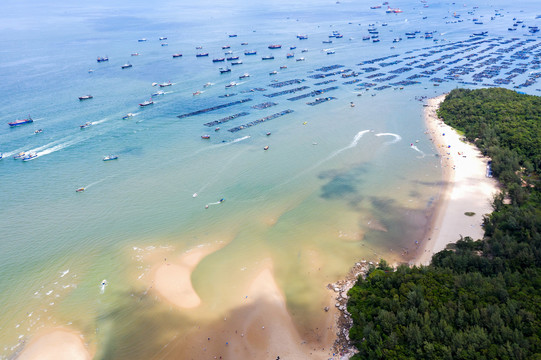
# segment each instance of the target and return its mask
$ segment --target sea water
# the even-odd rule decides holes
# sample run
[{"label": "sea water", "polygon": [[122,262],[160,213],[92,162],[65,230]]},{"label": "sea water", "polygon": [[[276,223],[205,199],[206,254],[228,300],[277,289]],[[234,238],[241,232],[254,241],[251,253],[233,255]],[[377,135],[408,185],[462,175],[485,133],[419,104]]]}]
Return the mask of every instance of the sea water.
[{"label": "sea water", "polygon": [[[494,42],[533,40],[522,47],[539,43],[539,38],[518,25],[518,31],[508,32],[517,17],[530,26],[539,25],[533,1],[517,5],[486,3],[397,2],[403,13],[389,14],[366,3],[318,0],[309,2],[276,1],[259,5],[241,1],[181,3],[167,0],[157,5],[136,1],[111,3],[103,1],[73,5],[38,1],[9,1],[3,5],[0,26],[3,35],[0,70],[0,154],[0,225],[1,357],[10,358],[41,328],[62,325],[81,332],[102,358],[151,358],[171,337],[205,321],[220,317],[237,303],[231,297],[238,285],[250,280],[265,261],[272,260],[274,274],[302,334],[316,322],[326,298],[325,285],[343,277],[354,263],[361,260],[376,262],[385,257],[391,263],[409,262],[415,257],[442,185],[439,161],[424,129],[422,99],[465,85],[457,81],[431,82],[428,75],[412,86],[393,85],[381,91],[344,83],[358,77],[342,78],[340,74],[320,79],[309,78],[325,66],[340,65],[355,72],[372,65],[387,76],[391,70],[406,66],[408,54],[425,63],[442,55],[422,48],[468,40],[473,32],[486,31]],[[163,316],[163,304],[149,299],[149,270],[159,253],[173,256],[206,244],[221,244],[222,249],[204,259],[192,275],[193,284],[206,306],[190,315]],[[512,80],[518,85],[537,70],[531,60],[539,58],[539,50],[532,50],[529,59],[517,59],[512,67],[528,68]],[[243,99],[252,101],[181,119],[179,115]],[[292,112],[234,133],[227,130],[285,110]],[[225,45],[244,62],[238,66],[210,61],[224,55]],[[245,111],[250,114],[219,125],[219,132],[203,124]],[[291,102],[287,98],[336,85],[337,90]],[[380,43],[362,40],[371,24],[379,29]],[[11,129],[6,123],[30,115],[35,122]],[[30,162],[11,159],[21,151],[34,152],[39,156]],[[307,90],[269,98],[266,94],[308,85]],[[302,83],[273,89],[272,83],[302,78]],[[415,69],[376,86],[393,83],[426,69]],[[154,104],[145,108],[137,106],[159,90],[166,94],[153,97]],[[337,98],[315,106],[305,104],[320,96]],[[360,67],[359,62],[394,55],[400,56]],[[270,101],[278,104],[261,110],[251,106]],[[458,58],[485,49],[490,43],[483,43]],[[405,32],[419,30],[417,39],[406,39]],[[120,159],[104,163],[102,157],[113,153]],[[344,36],[324,44],[336,30]],[[536,94],[539,84],[520,90]],[[109,62],[96,63],[97,56],[109,56]],[[219,67],[230,66],[231,73],[219,74]],[[392,66],[377,65],[399,59],[403,62]],[[244,50],[257,50],[257,56],[244,56]],[[419,37],[433,31],[435,41]],[[77,97],[92,93],[93,99],[81,101]],[[162,88],[151,84],[170,82],[174,85]],[[472,82],[471,73],[461,77],[462,82]],[[282,44],[282,49],[268,50],[270,44]],[[308,40],[298,40],[297,34],[308,34]],[[195,57],[199,52],[209,52],[209,57]],[[265,55],[273,55],[275,60],[261,61]],[[318,86],[314,84],[332,79],[337,81]],[[240,85],[225,89],[232,80]],[[239,79],[247,71],[251,77]],[[128,62],[133,68],[121,69]]]}]

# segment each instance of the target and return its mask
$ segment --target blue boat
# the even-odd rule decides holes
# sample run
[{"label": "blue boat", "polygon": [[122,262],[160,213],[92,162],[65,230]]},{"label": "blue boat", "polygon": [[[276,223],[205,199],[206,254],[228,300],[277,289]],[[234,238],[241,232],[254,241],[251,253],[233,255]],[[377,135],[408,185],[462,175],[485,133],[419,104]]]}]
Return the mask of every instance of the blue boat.
[{"label": "blue boat", "polygon": [[244,55],[256,55],[257,53],[257,51],[253,50],[246,50],[244,53]]},{"label": "blue boat", "polygon": [[33,120],[30,116],[26,119],[21,119],[15,120],[14,122],[10,122],[7,124],[11,127],[13,127],[33,122]]},{"label": "blue boat", "polygon": [[262,60],[270,60],[274,59],[274,56],[266,56],[262,57]]},{"label": "blue boat", "polygon": [[199,53],[195,55],[197,56],[195,57],[206,57],[210,55],[207,53]]},{"label": "blue boat", "polygon": [[31,153],[27,155],[26,155],[21,159],[26,162],[27,161],[33,160],[34,159],[38,157],[39,156],[35,153]]},{"label": "blue boat", "polygon": [[215,62],[224,62],[225,60],[225,58],[216,58],[211,61]]},{"label": "blue boat", "polygon": [[107,161],[114,160],[118,159],[118,156],[116,155],[108,155],[104,157],[103,160],[103,161]]}]

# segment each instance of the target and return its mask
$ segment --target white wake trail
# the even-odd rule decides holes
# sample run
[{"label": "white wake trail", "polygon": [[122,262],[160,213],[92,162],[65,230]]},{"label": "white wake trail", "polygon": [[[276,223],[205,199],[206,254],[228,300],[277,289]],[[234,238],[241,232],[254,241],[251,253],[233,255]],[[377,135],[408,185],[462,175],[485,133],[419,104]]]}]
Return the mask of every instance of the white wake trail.
[{"label": "white wake trail", "polygon": [[402,139],[400,135],[392,133],[379,133],[374,135],[378,137],[383,136],[391,136],[395,139],[389,142],[384,143],[386,144],[392,144],[397,142],[401,140]]}]

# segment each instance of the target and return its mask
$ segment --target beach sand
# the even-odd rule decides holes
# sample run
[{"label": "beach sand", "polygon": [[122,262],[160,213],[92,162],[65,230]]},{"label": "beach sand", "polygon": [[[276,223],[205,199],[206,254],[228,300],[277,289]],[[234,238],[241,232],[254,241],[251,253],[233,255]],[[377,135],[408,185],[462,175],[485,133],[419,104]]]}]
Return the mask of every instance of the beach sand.
[{"label": "beach sand", "polygon": [[92,358],[85,345],[80,335],[62,328],[58,328],[39,334],[33,338],[25,348],[17,359],[22,360],[88,360]]},{"label": "beach sand", "polygon": [[[170,348],[179,349],[169,358],[218,359],[275,359],[279,356],[284,359],[329,359],[332,355],[331,347],[336,337],[335,311],[329,311],[321,327],[301,336],[287,307],[286,298],[276,282],[271,259],[265,259],[245,284],[241,284],[231,291],[238,293],[238,302],[233,308],[225,310],[223,318],[199,323],[200,325],[184,334],[178,340],[170,344]],[[179,275],[184,279],[189,279],[194,268],[186,265],[187,258],[183,255],[180,262],[161,265],[175,270],[162,270],[154,273],[154,282],[161,287],[177,283],[175,279]],[[185,286],[181,292],[189,294],[190,302],[168,299],[181,312],[189,311],[187,307],[197,304]],[[189,255],[192,265],[208,254],[208,248]],[[163,296],[166,288],[155,289]],[[329,307],[334,295],[329,293]],[[206,309],[204,303],[199,303],[201,308]],[[180,296],[180,289],[175,292]]]},{"label": "beach sand", "polygon": [[[482,239],[484,232],[482,225],[483,215],[493,212],[491,206],[493,197],[499,190],[498,184],[495,179],[486,177],[486,169],[488,158],[483,156],[475,146],[461,140],[462,136],[449,126],[443,123],[437,116],[436,112],[440,104],[445,98],[445,94],[428,100],[424,115],[426,124],[432,141],[440,154],[444,182],[431,224],[423,241],[424,247],[415,262],[419,265],[429,265],[432,255],[446,248],[447,244],[456,242],[462,237],[471,236],[474,240]],[[474,212],[474,216],[466,216],[465,212]]]},{"label": "beach sand", "polygon": [[152,276],[154,287],[161,297],[175,305],[181,308],[194,308],[200,305],[201,300],[192,285],[191,278],[192,273],[195,268],[204,257],[216,251],[219,247],[210,245],[195,248],[183,254],[177,259],[164,260],[164,262],[156,266],[152,272]]}]

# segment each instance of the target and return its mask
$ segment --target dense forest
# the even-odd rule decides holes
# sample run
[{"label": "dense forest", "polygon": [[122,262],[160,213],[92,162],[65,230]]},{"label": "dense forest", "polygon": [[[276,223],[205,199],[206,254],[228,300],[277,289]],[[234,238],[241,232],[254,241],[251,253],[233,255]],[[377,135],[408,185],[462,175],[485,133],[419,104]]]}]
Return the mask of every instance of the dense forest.
[{"label": "dense forest", "polygon": [[425,267],[409,267],[404,265],[392,270],[383,260],[364,278],[360,277],[349,293],[348,309],[354,321],[349,335],[359,351],[354,359],[541,359],[541,190],[538,173],[541,168],[541,98],[499,88],[473,90],[456,89],[449,93],[437,112],[444,122],[464,133],[466,138],[477,145],[482,152],[491,157],[494,174],[502,185],[502,193],[494,198],[492,214],[484,219],[485,239],[474,240],[467,236],[434,255],[430,265]]}]

